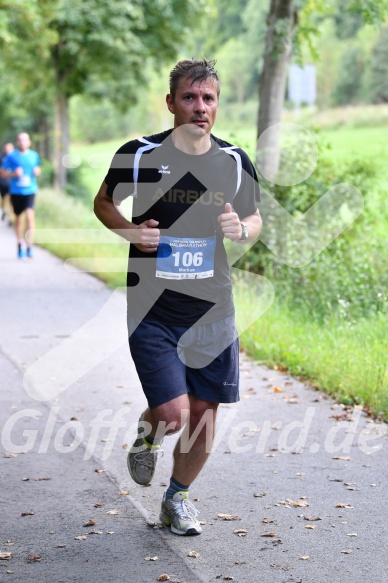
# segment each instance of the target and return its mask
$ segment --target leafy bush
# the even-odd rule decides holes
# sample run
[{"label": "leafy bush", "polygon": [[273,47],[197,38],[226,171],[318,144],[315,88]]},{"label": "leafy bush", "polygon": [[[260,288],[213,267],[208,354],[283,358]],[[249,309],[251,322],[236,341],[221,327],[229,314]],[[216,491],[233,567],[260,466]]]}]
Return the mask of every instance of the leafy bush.
[{"label": "leafy bush", "polygon": [[350,183],[359,188],[366,198],[366,209],[362,215],[307,266],[299,269],[289,267],[276,258],[261,242],[256,243],[237,264],[238,267],[263,274],[272,282],[279,300],[291,309],[306,309],[316,321],[324,322],[333,317],[338,318],[352,324],[361,318],[373,315],[380,311],[386,311],[387,303],[386,291],[388,284],[388,271],[386,267],[386,241],[375,233],[374,224],[378,219],[377,208],[368,206],[368,197],[372,195],[376,170],[373,162],[365,160],[351,159],[341,165],[322,157],[316,172],[303,183],[289,187],[264,185],[294,217],[304,212],[322,196],[330,187],[342,182]]},{"label": "leafy bush", "polygon": [[39,186],[43,188],[48,187],[53,185],[54,179],[54,171],[53,166],[51,162],[45,159],[41,158],[41,167],[42,171],[40,176],[39,179]]},{"label": "leafy bush", "polygon": [[75,168],[69,168],[67,178],[66,194],[79,200],[89,201],[91,195],[85,183],[83,175],[85,168],[89,169],[86,165],[86,163],[82,162],[81,165]]}]

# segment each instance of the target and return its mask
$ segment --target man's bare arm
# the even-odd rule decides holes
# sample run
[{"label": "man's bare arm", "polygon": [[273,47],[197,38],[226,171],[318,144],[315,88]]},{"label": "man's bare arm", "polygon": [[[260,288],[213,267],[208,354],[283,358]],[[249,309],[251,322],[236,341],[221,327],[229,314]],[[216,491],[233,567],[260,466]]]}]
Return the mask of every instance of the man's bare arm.
[{"label": "man's bare arm", "polygon": [[150,219],[138,225],[134,224],[123,216],[118,209],[112,198],[107,193],[107,184],[103,182],[97,195],[94,200],[94,211],[98,219],[108,228],[136,246],[141,251],[147,253],[152,253],[156,251],[160,236],[160,232],[157,227],[158,221]]}]

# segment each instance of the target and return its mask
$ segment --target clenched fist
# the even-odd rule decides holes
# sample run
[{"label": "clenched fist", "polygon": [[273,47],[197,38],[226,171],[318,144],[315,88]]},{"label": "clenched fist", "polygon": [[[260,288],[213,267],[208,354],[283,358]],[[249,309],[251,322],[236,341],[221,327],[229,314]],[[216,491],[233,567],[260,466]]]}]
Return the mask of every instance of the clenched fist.
[{"label": "clenched fist", "polygon": [[233,241],[237,241],[241,238],[242,234],[242,228],[240,220],[238,214],[233,211],[230,203],[225,203],[225,212],[218,216],[218,221],[220,224],[223,233],[225,237]]}]

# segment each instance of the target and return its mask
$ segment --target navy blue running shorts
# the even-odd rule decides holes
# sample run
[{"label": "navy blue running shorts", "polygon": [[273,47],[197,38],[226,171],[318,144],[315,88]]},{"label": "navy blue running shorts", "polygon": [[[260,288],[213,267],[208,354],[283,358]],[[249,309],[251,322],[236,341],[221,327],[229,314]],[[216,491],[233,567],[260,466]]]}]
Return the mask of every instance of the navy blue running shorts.
[{"label": "navy blue running shorts", "polygon": [[26,209],[30,208],[33,209],[35,204],[35,194],[24,195],[16,194],[11,194],[11,201],[15,215],[18,216],[23,213]]},{"label": "navy blue running shorts", "polygon": [[172,326],[153,320],[128,318],[129,344],[132,357],[141,383],[150,408],[154,408],[184,394],[189,394],[199,399],[217,403],[231,403],[239,401],[239,342],[233,315],[221,321],[206,324],[189,326]]}]

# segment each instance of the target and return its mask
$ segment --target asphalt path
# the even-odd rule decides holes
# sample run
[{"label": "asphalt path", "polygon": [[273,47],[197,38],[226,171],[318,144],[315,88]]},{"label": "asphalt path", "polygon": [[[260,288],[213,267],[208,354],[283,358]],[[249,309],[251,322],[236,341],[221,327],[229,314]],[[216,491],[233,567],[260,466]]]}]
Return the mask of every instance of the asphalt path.
[{"label": "asphalt path", "polygon": [[171,471],[171,455],[176,437],[166,438],[152,485],[144,488],[132,482],[126,469],[126,455],[135,435],[136,422],[146,402],[127,348],[124,293],[110,289],[91,275],[65,268],[64,262],[37,247],[33,261],[18,261],[13,230],[0,224],[0,504],[0,581],[78,582],[151,583],[166,573],[172,581],[189,583],[227,581],[242,583],[386,583],[388,578],[386,485],[388,474],[386,425],[367,418],[359,408],[344,408],[321,393],[282,372],[259,366],[242,354],[240,403],[220,406],[215,445],[205,469],[191,487],[191,497],[200,512],[204,532],[198,537],[178,537],[158,523],[159,504]]}]

